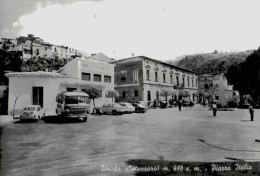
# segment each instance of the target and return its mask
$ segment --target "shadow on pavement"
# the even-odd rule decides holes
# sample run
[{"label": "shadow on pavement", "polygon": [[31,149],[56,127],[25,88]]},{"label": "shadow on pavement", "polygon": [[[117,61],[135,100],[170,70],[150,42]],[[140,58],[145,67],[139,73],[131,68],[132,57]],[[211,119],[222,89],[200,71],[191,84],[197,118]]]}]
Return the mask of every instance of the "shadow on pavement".
[{"label": "shadow on pavement", "polygon": [[44,121],[46,123],[60,124],[67,123],[81,123],[85,122],[81,119],[77,119],[61,118],[54,116],[48,116],[46,117],[45,117],[41,120]]},{"label": "shadow on pavement", "polygon": [[[154,160],[136,159],[132,159],[125,162],[127,166],[125,168],[125,172],[129,172],[133,173],[137,176],[170,176],[174,175],[183,176],[219,176],[234,175],[239,176],[246,175],[255,176],[260,174],[260,166],[258,162],[253,162],[247,163],[243,162],[219,162],[215,163],[213,162],[209,163],[203,162],[182,162],[170,161]],[[236,170],[238,163],[241,165],[245,165],[246,164],[252,166],[252,169],[244,170]],[[228,169],[224,170],[218,170],[218,168],[226,168]]]},{"label": "shadow on pavement", "polygon": [[241,122],[251,122],[251,120],[241,120]]},{"label": "shadow on pavement", "polygon": [[245,150],[231,149],[221,147],[207,143],[206,141],[202,139],[198,139],[198,141],[203,143],[214,148],[221,149],[219,150],[233,151],[248,152],[260,152],[260,150],[256,151],[258,150]]},{"label": "shadow on pavement", "polygon": [[21,120],[23,121],[17,120],[19,121],[12,122],[16,124],[29,123],[37,123],[37,121],[35,120]]}]

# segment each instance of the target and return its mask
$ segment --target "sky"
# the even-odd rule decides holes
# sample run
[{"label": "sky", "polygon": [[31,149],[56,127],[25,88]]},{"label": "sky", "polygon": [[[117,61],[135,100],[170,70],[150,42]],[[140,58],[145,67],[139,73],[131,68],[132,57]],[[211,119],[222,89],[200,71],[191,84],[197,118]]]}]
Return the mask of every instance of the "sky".
[{"label": "sky", "polygon": [[258,48],[260,40],[260,11],[259,9],[260,1],[256,0],[144,0],[67,0],[57,0],[53,1],[41,0],[36,1],[30,0],[0,0],[0,37],[7,38],[14,38],[31,34],[41,38],[45,41],[57,45],[62,45],[72,47],[85,52],[89,54],[102,52],[109,57],[119,59],[140,55],[160,60],[173,60],[181,56],[199,53],[211,53],[215,51],[224,52],[244,51]]}]

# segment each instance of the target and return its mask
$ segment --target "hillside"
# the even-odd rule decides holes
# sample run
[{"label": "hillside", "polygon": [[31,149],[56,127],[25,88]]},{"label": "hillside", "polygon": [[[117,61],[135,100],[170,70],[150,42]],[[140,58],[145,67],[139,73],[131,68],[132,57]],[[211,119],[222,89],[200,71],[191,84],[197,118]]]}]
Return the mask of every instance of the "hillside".
[{"label": "hillside", "polygon": [[177,61],[168,61],[168,63],[175,65],[179,67],[194,71],[201,75],[202,74],[213,74],[226,73],[227,70],[229,66],[244,61],[253,51],[254,50],[250,50],[248,51],[240,52],[220,53],[217,52],[204,54],[198,54],[185,56],[180,60],[176,62]]}]

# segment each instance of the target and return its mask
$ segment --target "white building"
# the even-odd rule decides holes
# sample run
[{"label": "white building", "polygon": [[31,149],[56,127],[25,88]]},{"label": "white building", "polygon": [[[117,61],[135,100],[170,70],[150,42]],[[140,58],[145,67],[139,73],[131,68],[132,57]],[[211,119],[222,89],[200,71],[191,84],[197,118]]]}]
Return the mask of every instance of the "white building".
[{"label": "white building", "polygon": [[79,58],[75,58],[57,72],[18,72],[5,74],[9,77],[9,92],[8,113],[11,114],[14,112],[15,116],[18,116],[23,108],[28,105],[41,105],[46,112],[47,116],[56,114],[56,95],[62,91],[75,91],[73,90],[82,91],[90,87],[94,87],[102,91],[102,97],[95,100],[96,106],[101,106],[104,102],[109,101],[105,97],[106,91],[110,90],[114,90],[114,65],[107,63]]},{"label": "white building", "polygon": [[222,105],[227,105],[228,101],[234,100],[239,101],[239,93],[233,89],[233,85],[230,85],[227,80],[227,78],[222,74],[220,75],[216,75],[213,77],[213,81],[214,95],[215,96],[214,98]]}]

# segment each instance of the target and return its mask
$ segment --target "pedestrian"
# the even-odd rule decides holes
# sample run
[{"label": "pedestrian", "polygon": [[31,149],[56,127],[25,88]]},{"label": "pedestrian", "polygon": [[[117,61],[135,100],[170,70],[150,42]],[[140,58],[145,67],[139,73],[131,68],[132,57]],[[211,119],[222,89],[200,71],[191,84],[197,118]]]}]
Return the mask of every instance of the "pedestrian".
[{"label": "pedestrian", "polygon": [[181,99],[178,103],[179,111],[181,111],[182,104]]},{"label": "pedestrian", "polygon": [[251,121],[254,121],[254,110],[252,104],[250,104],[249,107],[249,111],[251,119]]},{"label": "pedestrian", "polygon": [[213,111],[213,116],[216,116],[217,110],[217,106],[215,102],[214,101],[212,105]]},{"label": "pedestrian", "polygon": [[206,101],[204,99],[203,101],[203,105],[205,108],[206,104]]}]

